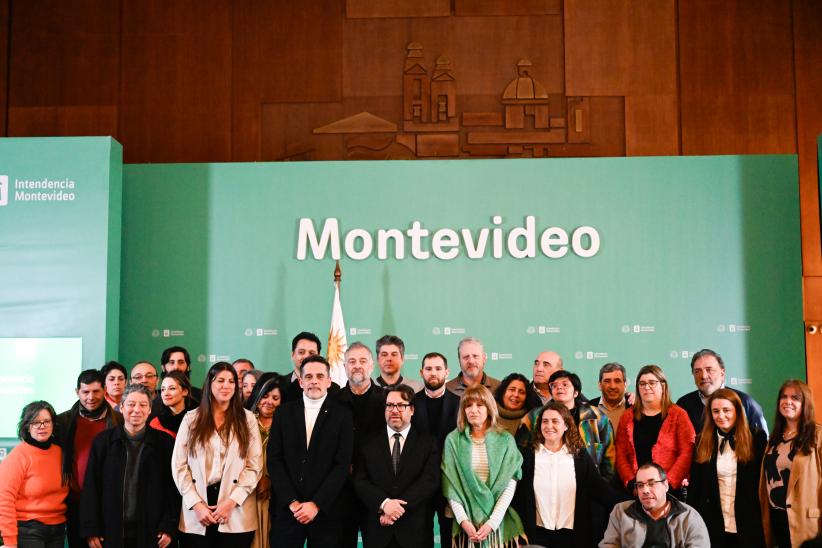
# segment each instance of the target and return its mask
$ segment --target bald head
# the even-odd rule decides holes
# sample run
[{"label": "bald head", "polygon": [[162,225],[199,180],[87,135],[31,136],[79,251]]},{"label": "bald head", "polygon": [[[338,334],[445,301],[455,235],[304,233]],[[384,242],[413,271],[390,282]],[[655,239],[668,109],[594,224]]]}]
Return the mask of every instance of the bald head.
[{"label": "bald head", "polygon": [[533,373],[533,382],[536,384],[547,384],[551,375],[555,372],[563,369],[563,365],[562,358],[554,351],[547,350],[540,353],[534,360]]}]

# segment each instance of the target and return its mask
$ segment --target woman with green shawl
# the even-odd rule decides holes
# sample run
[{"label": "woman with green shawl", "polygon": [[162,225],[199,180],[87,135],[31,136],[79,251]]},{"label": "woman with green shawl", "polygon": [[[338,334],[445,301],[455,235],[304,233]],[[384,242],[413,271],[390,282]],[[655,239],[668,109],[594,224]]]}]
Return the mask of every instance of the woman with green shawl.
[{"label": "woman with green shawl", "polygon": [[494,397],[486,387],[480,385],[467,388],[461,398],[456,429],[447,436],[443,452],[442,473],[443,492],[448,501],[454,516],[452,532],[452,547],[505,548],[519,546],[519,540],[524,537],[523,526],[519,517],[510,505],[516,489],[516,483],[521,477],[522,457],[512,436],[497,425],[498,413]]}]

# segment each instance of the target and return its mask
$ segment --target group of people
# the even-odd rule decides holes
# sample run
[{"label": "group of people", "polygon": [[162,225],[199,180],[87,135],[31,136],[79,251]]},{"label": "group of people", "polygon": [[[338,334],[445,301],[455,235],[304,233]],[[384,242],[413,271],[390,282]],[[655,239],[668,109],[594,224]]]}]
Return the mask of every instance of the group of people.
[{"label": "group of people", "polygon": [[487,357],[480,341],[469,336],[458,344],[459,371],[451,380],[447,357],[434,351],[422,357],[419,380],[403,377],[404,342],[391,334],[378,339],[375,351],[356,341],[345,352],[346,385],[335,384],[316,335],[304,331],[292,339],[292,370],[285,374],[258,371],[249,359],[210,366],[201,390],[190,384],[190,354],[180,346],[163,351],[161,373],[149,362],[137,362],[129,372],[117,362],[79,374],[74,407],[58,415],[46,401],[32,402],[23,409],[18,430],[21,442],[0,465],[0,533],[6,546],[69,547],[275,547],[354,547],[361,534],[365,547],[433,547],[436,521],[442,545],[489,548],[531,545],[551,547],[797,547],[819,535],[822,504],[822,427],[816,424],[812,394],[804,382],[789,379],[778,389],[776,414],[771,435],[759,404],[749,395],[725,386],[725,367],[720,355],[708,349],[695,353],[690,365],[697,388],[673,403],[665,373],[655,364],[639,368],[632,393],[624,366],[608,362],[599,371],[598,398],[586,398],[578,375],[564,369],[560,355],[548,350],[535,357],[531,379],[517,372],[497,381],[484,371]]}]

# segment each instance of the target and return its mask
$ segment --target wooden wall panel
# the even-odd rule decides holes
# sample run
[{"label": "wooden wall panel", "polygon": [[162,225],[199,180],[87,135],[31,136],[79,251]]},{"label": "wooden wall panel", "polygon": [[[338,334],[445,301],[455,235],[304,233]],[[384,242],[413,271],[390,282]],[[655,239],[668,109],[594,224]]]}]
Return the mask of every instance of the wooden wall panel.
[{"label": "wooden wall panel", "polygon": [[12,2],[10,13],[11,22],[8,77],[9,81],[7,121],[8,136],[49,135],[117,135],[117,117],[119,69],[119,4],[103,0],[81,0],[69,3],[56,0],[41,0],[29,2]]},{"label": "wooden wall panel", "polygon": [[[564,78],[562,34],[562,19],[558,16],[519,16],[515,17],[457,17],[429,19],[378,19],[346,20],[343,59],[343,96],[366,96],[401,95],[403,65],[409,43],[416,42],[422,45],[427,68],[433,68],[437,56],[444,55],[451,60],[459,94],[488,94],[501,96],[507,84],[517,76],[517,61],[527,57],[533,64],[533,76],[551,93],[562,93],[564,89]],[[478,51],[479,44],[494,44],[485,51]]]},{"label": "wooden wall panel", "polygon": [[10,37],[10,21],[9,14],[10,6],[9,4],[10,0],[0,0],[0,32],[0,137],[7,136],[8,86],[8,49]]},{"label": "wooden wall panel", "polygon": [[46,107],[13,107],[9,109],[8,118],[9,136],[84,136],[93,135],[116,136],[118,127],[118,106],[68,106]]},{"label": "wooden wall panel", "polygon": [[232,149],[234,160],[260,160],[261,138],[261,108],[262,103],[341,101],[341,57],[343,37],[344,0],[331,0],[271,1],[263,4],[257,0],[235,0],[233,12],[233,100],[234,124]]},{"label": "wooden wall panel", "polygon": [[106,0],[80,0],[69,2],[58,0],[37,0],[33,1],[12,2],[12,18],[10,73],[11,86],[9,101],[11,107],[79,105],[118,105],[119,45],[119,3]]},{"label": "wooden wall panel", "polygon": [[455,15],[460,16],[495,15],[562,15],[562,0],[454,0]]},{"label": "wooden wall panel", "polygon": [[126,162],[190,162],[227,161],[231,159],[231,0],[183,0],[172,2],[161,0],[122,0],[123,12],[122,49],[121,138]]},{"label": "wooden wall panel", "polygon": [[451,15],[451,0],[346,0],[346,16],[352,18],[412,17],[426,17],[447,16]]},{"label": "wooden wall panel", "polygon": [[678,3],[679,13],[682,149],[683,154],[796,153],[796,128],[795,117],[791,3],[783,0],[760,0],[754,9],[748,0],[691,0]]},{"label": "wooden wall panel", "polygon": [[568,0],[565,5],[565,49],[568,95],[620,95],[625,97],[625,129],[626,153],[630,155],[674,155],[679,153],[679,130],[677,92],[676,13],[675,0],[655,0],[639,3],[616,0]]},{"label": "wooden wall panel", "polygon": [[[800,179],[800,193],[803,249],[803,275],[808,276],[822,276],[822,244],[820,240],[819,179],[817,155],[817,138],[822,132],[822,38],[822,2],[815,0],[793,0],[794,11],[793,15],[795,44],[797,129]],[[822,320],[822,315],[811,319]],[[818,363],[822,370],[822,362]]]}]

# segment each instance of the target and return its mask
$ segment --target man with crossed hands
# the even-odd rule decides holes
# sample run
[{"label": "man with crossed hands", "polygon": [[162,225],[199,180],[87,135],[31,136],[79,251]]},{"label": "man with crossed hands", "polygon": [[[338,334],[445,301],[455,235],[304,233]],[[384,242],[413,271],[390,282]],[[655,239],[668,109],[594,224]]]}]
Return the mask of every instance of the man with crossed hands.
[{"label": "man with crossed hands", "polygon": [[431,539],[433,523],[430,518],[429,505],[439,486],[439,467],[440,459],[437,441],[428,433],[412,425],[411,420],[414,413],[414,390],[406,385],[397,385],[387,389],[385,401],[386,429],[370,438],[362,448],[354,472],[354,485],[357,495],[364,503],[367,513],[364,519],[363,538],[365,548],[409,548],[423,546]]}]

